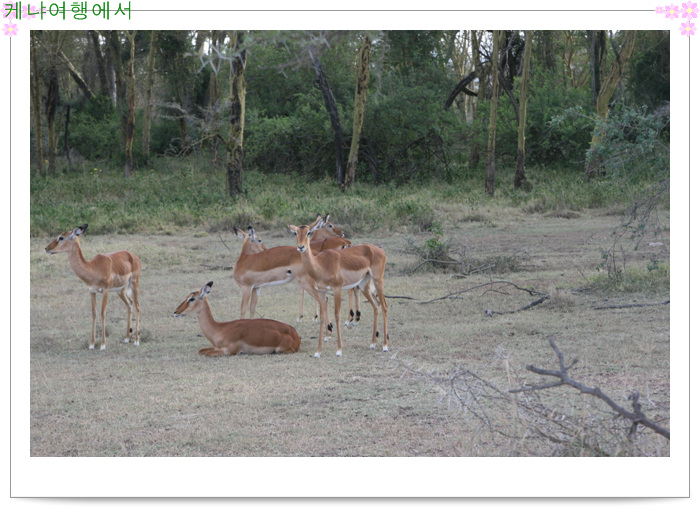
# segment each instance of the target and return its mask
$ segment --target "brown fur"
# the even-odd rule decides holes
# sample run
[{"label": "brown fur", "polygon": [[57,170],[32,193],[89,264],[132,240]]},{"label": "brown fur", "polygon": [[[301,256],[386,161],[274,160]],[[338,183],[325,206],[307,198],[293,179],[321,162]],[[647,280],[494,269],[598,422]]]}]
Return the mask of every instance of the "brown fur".
[{"label": "brown fur", "polygon": [[127,330],[124,342],[129,342],[131,337],[131,321],[132,305],[136,311],[136,330],[134,334],[134,344],[139,346],[139,331],[140,305],[138,300],[139,280],[141,265],[139,258],[135,255],[125,250],[107,254],[99,254],[89,261],[85,259],[80,244],[79,238],[88,227],[85,225],[63,233],[45,248],[47,254],[67,252],[70,266],[79,278],[88,285],[90,293],[92,309],[92,334],[89,348],[94,350],[96,331],[96,297],[98,293],[102,294],[101,311],[102,333],[101,349],[106,349],[105,324],[106,308],[109,290],[114,291],[116,287],[118,294],[127,307]]},{"label": "brown fur", "polygon": [[213,283],[209,283],[200,291],[191,292],[174,312],[175,317],[194,312],[197,316],[201,330],[213,347],[200,349],[199,353],[208,356],[220,356],[235,355],[240,353],[251,354],[292,353],[298,351],[301,342],[297,331],[292,327],[279,321],[267,319],[244,319],[225,322],[215,321],[207,297]]}]

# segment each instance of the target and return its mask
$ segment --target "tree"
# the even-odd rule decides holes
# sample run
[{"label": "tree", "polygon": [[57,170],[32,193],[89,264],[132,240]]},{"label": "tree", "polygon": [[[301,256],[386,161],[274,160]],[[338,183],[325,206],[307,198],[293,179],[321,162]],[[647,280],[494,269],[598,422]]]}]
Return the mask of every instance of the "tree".
[{"label": "tree", "polygon": [[532,49],[532,30],[526,31],[525,46],[522,65],[522,72],[520,84],[519,111],[518,142],[516,168],[514,182],[515,188],[525,187],[528,191],[531,186],[528,181],[524,170],[525,162],[525,135],[526,121],[527,99],[530,69],[530,64]]},{"label": "tree", "polygon": [[135,74],[134,70],[135,48],[135,43],[136,31],[127,31],[126,36],[130,43],[130,55],[128,69],[128,108],[126,120],[126,127],[125,131],[126,143],[125,151],[126,157],[124,175],[126,178],[130,177],[133,167],[133,143],[135,124]]},{"label": "tree", "polygon": [[358,51],[356,63],[357,83],[355,91],[353,133],[344,184],[342,188],[347,188],[353,185],[358,162],[359,145],[367,97],[367,93],[369,82],[369,63],[371,44],[369,36],[365,35]]},{"label": "tree", "polygon": [[243,169],[243,141],[245,121],[245,100],[246,92],[245,69],[247,58],[247,51],[243,44],[247,32],[237,32],[231,31],[229,35],[230,71],[229,96],[231,104],[230,109],[228,138],[224,141],[227,147],[226,170],[226,189],[230,197],[243,193],[242,173]]},{"label": "tree", "polygon": [[342,188],[345,183],[345,178],[342,153],[342,131],[337,107],[335,99],[322,66],[319,55],[320,51],[317,45],[310,45],[309,52],[316,75],[316,82],[322,93],[326,109],[329,115],[334,134],[334,143],[336,167],[336,180],[338,185]]},{"label": "tree", "polygon": [[[600,122],[605,122],[607,118],[610,100],[630,58],[634,45],[636,35],[636,31],[630,30],[624,32],[621,45],[619,51],[615,48],[612,35],[610,38],[610,42],[616,57],[606,77],[602,80],[596,100],[596,114]],[[587,156],[587,160],[585,170],[586,177],[590,179],[594,178],[600,172],[601,159],[598,150],[598,146],[601,142],[601,137],[598,129],[595,129],[592,138],[589,150]]]},{"label": "tree", "polygon": [[36,160],[40,176],[45,176],[44,170],[42,128],[41,93],[41,77],[39,71],[37,56],[37,31],[32,29],[30,44],[31,76],[30,87],[31,85],[31,96],[32,112],[34,116],[35,140],[35,148]]},{"label": "tree", "polygon": [[104,96],[110,96],[109,86],[107,78],[106,63],[104,54],[101,47],[98,31],[93,30],[89,30],[88,33],[93,44],[93,48],[95,55],[97,71],[100,83],[100,93]]},{"label": "tree", "polygon": [[158,37],[159,31],[153,30],[150,37],[150,45],[147,66],[146,89],[144,111],[143,118],[142,151],[147,158],[150,154],[150,142],[153,102],[154,69],[155,65]]},{"label": "tree", "polygon": [[486,179],[485,186],[486,192],[493,197],[495,182],[495,157],[498,96],[500,92],[499,81],[499,56],[501,40],[503,31],[499,30],[493,30],[493,46],[491,58],[491,68],[492,86],[491,105],[488,130],[487,160],[486,169]]}]

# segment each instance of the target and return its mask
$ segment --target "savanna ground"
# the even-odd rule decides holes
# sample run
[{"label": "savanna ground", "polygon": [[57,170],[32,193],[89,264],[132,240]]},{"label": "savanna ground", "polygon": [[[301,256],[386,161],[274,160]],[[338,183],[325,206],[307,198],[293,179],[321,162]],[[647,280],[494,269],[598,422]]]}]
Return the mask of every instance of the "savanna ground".
[{"label": "savanna ground", "polygon": [[[527,364],[553,369],[559,365],[547,339],[552,337],[569,362],[579,359],[570,376],[591,387],[597,386],[629,410],[628,394],[639,390],[642,411],[658,424],[670,428],[669,305],[600,309],[595,307],[668,301],[669,212],[662,213],[664,246],[647,240],[625,254],[625,273],[638,275],[611,289],[597,267],[601,262],[601,249],[610,247],[612,231],[621,224],[619,215],[600,208],[567,214],[526,212],[519,209],[483,208],[477,211],[454,207],[440,237],[476,267],[485,267],[465,277],[447,265],[414,269],[421,260],[411,249],[435,238],[435,233],[400,227],[352,234],[354,243],[370,242],[384,247],[388,259],[385,281],[389,307],[389,353],[371,349],[371,307],[364,302],[359,327],[343,330],[343,357],[335,357],[335,342],[325,342],[321,359],[314,358],[319,326],[310,320],[313,301],[307,296],[304,322],[296,323],[300,291],[297,284],[262,289],[257,314],[295,325],[303,340],[298,354],[207,358],[196,355],[207,344],[194,317],[172,318],[172,313],[188,293],[214,281],[209,299],[215,318],[228,321],[239,315],[241,297],[230,270],[242,245],[231,232],[186,228],[171,234],[86,234],[81,241],[86,257],[125,248],[139,255],[143,265],[141,280],[141,346],[122,343],[126,310],[114,293],[107,308],[107,351],[88,351],[91,321],[88,290],[71,270],[64,255],[47,256],[42,250],[54,235],[31,237],[31,456],[434,456],[669,455],[669,441],[641,426],[632,440],[627,438],[628,422],[617,419],[605,403],[566,387],[502,397],[511,388],[553,381],[525,371]],[[485,286],[428,303],[423,303],[493,281],[506,281],[550,296],[532,309],[509,314],[539,298],[508,284]],[[295,240],[279,226],[257,230],[267,246],[292,245]]]}]

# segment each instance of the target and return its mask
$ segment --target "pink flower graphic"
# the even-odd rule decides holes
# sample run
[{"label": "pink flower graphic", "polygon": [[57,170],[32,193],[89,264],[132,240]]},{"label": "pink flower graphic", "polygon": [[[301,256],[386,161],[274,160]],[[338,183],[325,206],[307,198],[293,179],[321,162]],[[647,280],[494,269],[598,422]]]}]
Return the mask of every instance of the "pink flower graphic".
[{"label": "pink flower graphic", "polygon": [[696,30],[696,27],[694,23],[690,22],[686,23],[681,23],[681,27],[679,28],[681,32],[681,34],[687,36],[694,35]]},{"label": "pink flower graphic", "polygon": [[656,9],[656,14],[662,14],[666,12],[664,7],[662,6],[657,6]]},{"label": "pink flower graphic", "polygon": [[22,8],[22,15],[23,19],[35,19],[38,12],[36,6],[31,6],[29,5]]},{"label": "pink flower graphic", "polygon": [[4,31],[4,35],[12,37],[18,33],[18,30],[17,25],[10,22],[10,23],[5,24],[2,30]]},{"label": "pink flower graphic", "polygon": [[674,19],[679,17],[679,7],[672,4],[667,6],[666,7],[666,18]]},{"label": "pink flower graphic", "polygon": [[683,18],[687,18],[688,20],[691,18],[697,18],[698,8],[696,3],[687,2],[682,4],[683,9],[682,10],[682,14]]}]

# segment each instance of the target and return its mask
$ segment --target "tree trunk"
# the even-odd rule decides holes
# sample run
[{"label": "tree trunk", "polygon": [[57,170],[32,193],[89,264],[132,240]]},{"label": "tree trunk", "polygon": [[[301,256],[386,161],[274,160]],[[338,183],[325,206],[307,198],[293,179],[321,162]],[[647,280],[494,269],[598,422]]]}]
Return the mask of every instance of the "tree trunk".
[{"label": "tree trunk", "polygon": [[55,116],[59,100],[59,85],[58,76],[55,68],[52,68],[49,74],[49,80],[47,92],[46,108],[48,143],[48,159],[49,163],[48,170],[49,173],[55,173],[56,167],[56,153],[55,149],[57,140],[56,135]]},{"label": "tree trunk", "polygon": [[151,127],[153,104],[152,105],[153,97],[154,72],[156,56],[157,44],[159,31],[153,30],[151,32],[149,53],[147,66],[146,91],[143,121],[142,144],[142,151],[145,157],[150,157],[150,143]]},{"label": "tree trunk", "polygon": [[124,75],[123,64],[121,56],[121,43],[117,30],[110,30],[107,35],[107,39],[110,50],[114,73],[115,75],[116,98],[115,102],[118,108],[122,108],[126,102],[126,87]]},{"label": "tree trunk", "polygon": [[589,53],[591,81],[592,102],[595,106],[600,89],[601,84],[600,75],[601,69],[604,65],[607,52],[606,49],[607,38],[604,30],[590,30],[586,32],[589,40]]},{"label": "tree trunk", "polygon": [[495,188],[495,157],[496,135],[498,97],[500,92],[499,85],[499,55],[502,33],[500,30],[493,30],[493,47],[491,59],[492,73],[492,92],[490,114],[488,130],[489,136],[488,135],[487,155],[486,174],[485,189],[488,194],[493,196]]},{"label": "tree trunk", "polygon": [[[608,115],[608,104],[623,73],[626,65],[632,53],[636,36],[636,31],[632,30],[625,31],[619,53],[613,63],[609,73],[601,83],[600,88],[596,101],[596,112],[599,122],[605,122]],[[598,148],[602,140],[599,129],[595,128],[589,150],[587,156],[585,171],[586,176],[589,180],[600,174],[602,160]]]},{"label": "tree trunk", "polygon": [[371,42],[369,36],[364,37],[358,52],[356,65],[357,83],[355,92],[353,133],[343,189],[351,187],[354,183],[358,160],[359,145],[367,97],[368,88],[370,76],[369,71],[369,65]]},{"label": "tree trunk", "polygon": [[125,150],[126,158],[124,174],[126,178],[130,178],[133,167],[133,143],[135,124],[135,74],[134,69],[135,47],[135,39],[136,31],[128,32],[127,30],[126,34],[130,44],[130,57],[128,67],[128,109],[126,121],[126,143]]},{"label": "tree trunk", "polygon": [[486,99],[486,74],[485,67],[481,61],[481,56],[479,51],[481,42],[481,37],[477,30],[471,30],[471,39],[472,57],[479,80],[479,87],[473,111],[473,125],[476,127],[472,131],[470,162],[470,168],[475,169],[479,163],[481,152],[481,147],[477,130],[483,122],[479,115],[478,106]]},{"label": "tree trunk", "polygon": [[35,148],[36,160],[40,176],[45,176],[44,166],[42,120],[41,95],[41,78],[39,74],[37,55],[37,31],[31,31],[30,59],[31,61],[31,101],[34,118],[35,142]]},{"label": "tree trunk", "polygon": [[532,51],[532,39],[533,35],[532,30],[528,30],[526,33],[520,85],[519,110],[518,143],[517,158],[514,185],[516,189],[523,187],[530,191],[531,185],[527,180],[524,168],[525,164],[525,140],[526,116],[531,55]]},{"label": "tree trunk", "polygon": [[310,51],[317,78],[316,81],[323,95],[325,106],[329,115],[334,134],[334,141],[336,165],[336,180],[339,187],[342,188],[345,182],[344,167],[342,153],[342,132],[336,103],[320,61],[318,54],[314,51]]},{"label": "tree trunk", "polygon": [[246,85],[244,74],[247,58],[246,49],[242,49],[245,32],[230,32],[230,53],[234,55],[231,65],[230,85],[229,92],[231,104],[231,109],[229,119],[229,130],[227,142],[226,181],[227,192],[231,197],[243,193],[243,141],[245,121],[245,107]]},{"label": "tree trunk", "polygon": [[106,64],[104,55],[100,44],[98,32],[94,30],[89,30],[88,32],[91,38],[96,59],[99,79],[100,83],[100,92],[102,96],[110,96],[107,77]]},{"label": "tree trunk", "polygon": [[80,74],[70,61],[63,51],[59,49],[58,54],[59,57],[67,68],[69,73],[85,96],[88,99],[95,98],[94,94],[88,85]]}]

